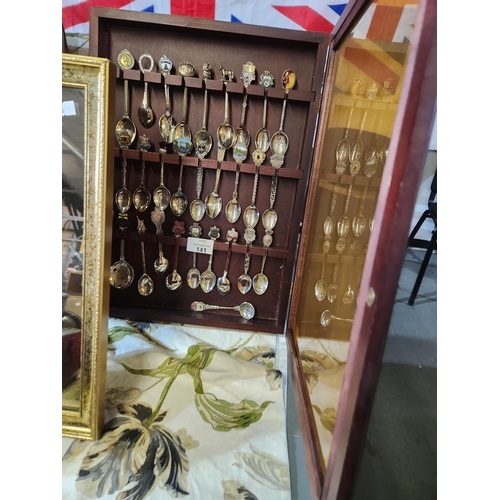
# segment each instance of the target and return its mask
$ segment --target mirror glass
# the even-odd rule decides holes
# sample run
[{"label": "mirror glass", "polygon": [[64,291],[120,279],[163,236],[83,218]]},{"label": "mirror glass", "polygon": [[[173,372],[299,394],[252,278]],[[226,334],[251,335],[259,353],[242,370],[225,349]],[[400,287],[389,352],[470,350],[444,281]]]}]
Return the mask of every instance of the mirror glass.
[{"label": "mirror glass", "polygon": [[84,188],[85,164],[85,88],[62,86],[62,93],[62,400],[63,408],[72,409],[80,409],[81,384],[80,379],[83,302],[82,296],[83,284],[84,244]]},{"label": "mirror glass", "polygon": [[324,143],[321,151],[319,180],[315,190],[310,232],[307,238],[307,251],[294,332],[316,425],[322,456],[327,465],[348,352],[352,325],[358,302],[359,289],[371,233],[376,224],[375,210],[401,92],[418,5],[404,0],[384,0],[383,4],[375,2],[369,6],[350,35],[335,53],[333,76],[332,94],[323,98],[329,102],[329,114],[324,129]]}]

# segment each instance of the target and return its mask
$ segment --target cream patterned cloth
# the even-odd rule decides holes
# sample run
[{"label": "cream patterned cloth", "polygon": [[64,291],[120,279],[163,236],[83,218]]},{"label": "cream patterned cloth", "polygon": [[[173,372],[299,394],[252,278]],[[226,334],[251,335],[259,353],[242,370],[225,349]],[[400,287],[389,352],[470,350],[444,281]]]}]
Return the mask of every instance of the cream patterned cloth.
[{"label": "cream patterned cloth", "polygon": [[117,319],[109,319],[109,335],[105,429],[100,440],[91,442],[63,438],[63,496],[65,500],[95,498],[122,500],[160,499],[185,497],[195,500],[291,500],[284,397],[287,363],[287,350],[285,336],[237,331],[227,331],[189,326],[129,322]]}]

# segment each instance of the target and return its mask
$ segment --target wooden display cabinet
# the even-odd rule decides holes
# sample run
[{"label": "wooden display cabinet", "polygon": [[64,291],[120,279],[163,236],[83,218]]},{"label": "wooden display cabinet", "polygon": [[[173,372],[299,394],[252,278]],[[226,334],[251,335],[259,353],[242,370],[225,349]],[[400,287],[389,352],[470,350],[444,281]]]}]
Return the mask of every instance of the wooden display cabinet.
[{"label": "wooden display cabinet", "polygon": [[[154,202],[142,213],[132,207],[127,211],[130,227],[114,231],[112,263],[120,259],[120,243],[124,240],[125,258],[135,269],[135,279],[127,289],[111,289],[110,316],[136,320],[193,324],[287,335],[301,414],[313,498],[348,498],[363,445],[420,177],[426,155],[436,96],[436,0],[407,4],[397,1],[379,3],[355,0],[348,4],[332,35],[93,7],[90,16],[90,54],[115,60],[123,49],[129,49],[137,65],[127,70],[117,69],[116,123],[124,113],[124,81],[128,81],[130,116],[137,126],[137,138],[146,134],[153,147],[147,152],[137,150],[137,140],[126,150],[114,145],[115,193],[122,187],[122,161],[127,160],[126,186],[132,193],[141,183],[141,161],[145,160],[145,187],[152,193],[160,182],[160,166],[163,158],[165,184],[173,194],[179,186],[180,160],[183,166],[182,189],[190,202],[196,198],[197,156],[193,153],[180,158],[168,144],[166,154],[159,154],[161,136],[157,121],[166,109],[164,83],[169,85],[172,114],[177,122],[182,121],[184,88],[188,95],[186,121],[194,136],[202,127],[204,95],[208,91],[208,130],[214,142],[211,152],[202,160],[203,178],[202,200],[214,189],[217,166],[217,128],[224,123],[225,90],[229,98],[229,120],[235,129],[240,125],[244,95],[248,96],[245,123],[251,137],[247,158],[242,162],[238,193],[242,211],[251,203],[256,167],[252,159],[256,132],[263,126],[264,88],[257,82],[266,69],[274,76],[275,86],[268,89],[266,126],[271,135],[278,131],[286,98],[283,130],[290,140],[281,169],[273,168],[270,149],[259,171],[256,205],[260,211],[255,240],[250,248],[250,277],[260,273],[265,252],[262,214],[269,207],[273,176],[278,179],[274,208],[278,215],[264,269],[270,284],[265,294],[239,293],[237,282],[244,269],[246,248],[243,216],[231,224],[222,212],[214,220],[205,215],[199,223],[206,239],[212,225],[220,229],[220,238],[215,241],[212,268],[218,278],[223,274],[227,256],[226,232],[233,228],[240,234],[233,245],[228,275],[232,287],[228,295],[188,288],[184,277],[193,264],[193,254],[187,251],[188,228],[194,223],[188,210],[178,218],[167,208],[160,236],[151,220]],[[321,441],[309,383],[311,374],[301,344],[305,341],[340,342],[348,354],[340,363],[342,370],[336,400],[328,405],[335,415],[326,447]],[[232,197],[237,165],[229,148],[222,162],[219,190],[224,206]],[[177,220],[184,222],[186,231],[178,240],[178,271],[184,281],[176,291],[167,290],[164,279],[172,270],[175,249],[172,229]],[[255,318],[246,321],[233,310],[192,312],[193,300],[230,308],[249,301],[255,308]],[[156,120],[149,129],[140,125],[136,112],[143,101],[145,81],[149,86],[149,102]],[[146,297],[138,293],[137,280],[142,274],[141,241],[145,249],[147,274],[153,279],[154,291]],[[383,27],[397,15],[415,26],[386,40]],[[356,139],[361,140],[359,165],[353,169],[356,158],[348,158],[343,167],[339,145],[346,136],[353,152]],[[240,78],[243,64],[249,61],[256,65],[256,79],[246,89]],[[164,274],[156,274],[153,265],[161,246],[170,266]],[[315,289],[322,275],[327,285],[335,281],[338,291],[334,299]],[[282,75],[289,68],[295,73],[296,84],[287,94],[281,84]],[[141,72],[136,61],[147,52],[156,63],[151,72]],[[160,73],[157,61],[165,54],[174,64],[170,76]],[[367,170],[367,149],[378,143],[375,171]],[[185,79],[176,71],[183,62],[191,62],[197,73]],[[345,214],[350,229],[340,242],[339,219]],[[232,70],[237,80],[224,83],[219,68]],[[365,218],[364,230],[354,229],[352,222],[361,211]],[[197,266],[202,273],[207,267],[209,256],[198,253]],[[213,79],[203,78],[203,64],[210,63]],[[137,216],[145,222],[146,232],[137,234]],[[324,229],[328,214],[334,223]]]}]

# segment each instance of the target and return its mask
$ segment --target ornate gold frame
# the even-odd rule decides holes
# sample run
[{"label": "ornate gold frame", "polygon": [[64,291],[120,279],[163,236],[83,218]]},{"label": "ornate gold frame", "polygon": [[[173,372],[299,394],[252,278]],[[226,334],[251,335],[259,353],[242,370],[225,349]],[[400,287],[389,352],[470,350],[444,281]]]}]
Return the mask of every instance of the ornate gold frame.
[{"label": "ornate gold frame", "polygon": [[99,437],[104,421],[104,406],[106,375],[107,334],[109,306],[109,273],[111,253],[113,196],[113,168],[107,168],[113,162],[113,131],[108,120],[114,115],[116,68],[109,60],[95,57],[62,54],[62,86],[84,89],[85,102],[84,243],[85,248],[82,299],[83,305],[80,378],[81,382],[80,409],[71,410],[66,408],[62,409],[62,435],[70,437],[95,440]]}]

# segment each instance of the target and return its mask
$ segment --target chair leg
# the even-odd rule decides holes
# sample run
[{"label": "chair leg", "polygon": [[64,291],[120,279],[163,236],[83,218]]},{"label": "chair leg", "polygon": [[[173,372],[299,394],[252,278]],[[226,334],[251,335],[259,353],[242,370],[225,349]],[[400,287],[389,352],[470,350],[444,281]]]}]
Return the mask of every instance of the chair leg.
[{"label": "chair leg", "polygon": [[427,209],[426,211],[424,211],[420,218],[411,232],[408,238],[408,242],[407,246],[411,246],[412,245],[412,241],[425,220],[429,217],[430,217],[430,213]]},{"label": "chair leg", "polygon": [[436,247],[437,235],[437,229],[435,229],[433,233],[423,260],[412,291],[410,297],[407,304],[413,306],[415,299],[417,295],[428,264],[433,251]]}]

